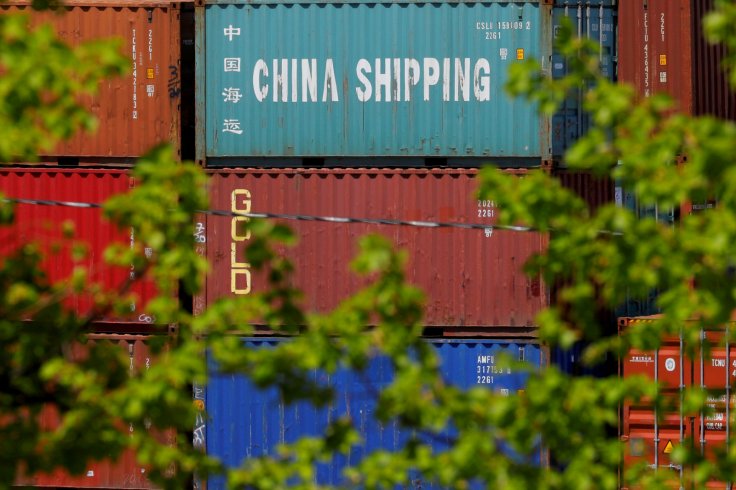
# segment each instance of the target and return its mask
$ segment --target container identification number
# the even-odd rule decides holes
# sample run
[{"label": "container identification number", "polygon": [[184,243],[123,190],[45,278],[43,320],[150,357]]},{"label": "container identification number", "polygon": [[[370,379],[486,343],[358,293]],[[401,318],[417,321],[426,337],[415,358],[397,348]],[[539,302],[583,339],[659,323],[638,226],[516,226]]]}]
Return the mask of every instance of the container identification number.
[{"label": "container identification number", "polygon": [[485,40],[498,40],[502,39],[502,31],[521,30],[531,30],[531,21],[499,21],[495,22],[491,21],[477,21],[475,25],[475,29],[481,31],[485,31]]},{"label": "container identification number", "polygon": [[478,200],[477,203],[478,218],[496,218],[496,206],[494,201],[490,200]]},{"label": "container identification number", "polygon": [[478,355],[476,361],[476,384],[494,384],[494,377],[498,374],[511,374],[511,369],[509,368],[504,369],[496,365],[496,360],[494,355]]}]

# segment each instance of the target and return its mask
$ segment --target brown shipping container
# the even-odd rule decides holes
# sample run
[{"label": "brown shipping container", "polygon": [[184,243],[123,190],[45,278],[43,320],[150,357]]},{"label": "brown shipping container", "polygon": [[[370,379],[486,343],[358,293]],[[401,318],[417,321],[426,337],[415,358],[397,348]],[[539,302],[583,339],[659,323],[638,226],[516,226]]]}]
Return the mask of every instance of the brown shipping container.
[{"label": "brown shipping container", "polygon": [[[710,347],[709,353],[701,345],[697,346],[698,355],[691,357],[685,354],[686,346],[677,338],[666,338],[658,351],[641,351],[633,349],[623,358],[621,365],[621,375],[625,377],[640,375],[662,383],[663,394],[670,399],[674,406],[679,406],[681,391],[679,387],[702,387],[713,391],[708,398],[708,405],[714,412],[695,414],[683,414],[675,413],[658,414],[645,400],[637,404],[628,403],[624,405],[622,417],[622,439],[626,444],[625,465],[640,464],[644,462],[659,471],[671,471],[673,481],[680,480],[680,467],[670,460],[673,446],[688,442],[708,457],[713,455],[713,448],[724,447],[730,439],[730,420],[734,404],[729,385],[736,379],[736,352],[731,344],[723,345],[724,329],[703,330],[702,337],[707,340]],[[635,328],[642,323],[655,321],[656,317],[623,318],[619,320],[619,329]],[[712,481],[707,484],[707,488],[727,488],[726,483]],[[689,472],[690,468],[682,468],[683,473]]]},{"label": "brown shipping container", "polygon": [[77,1],[66,2],[64,16],[49,12],[39,13],[20,3],[0,6],[0,15],[22,13],[31,16],[31,24],[51,23],[61,39],[73,46],[85,41],[114,37],[122,40],[121,52],[129,58],[131,65],[127,76],[102,80],[97,97],[83,99],[83,103],[98,120],[99,126],[95,134],[81,133],[42,155],[49,157],[72,157],[84,161],[89,158],[123,160],[140,156],[157,143],[171,142],[179,153],[181,83],[179,3],[160,1],[153,2],[131,1],[111,2]]},{"label": "brown shipping container", "polygon": [[[62,470],[47,474],[23,475],[16,480],[16,485],[42,487],[138,489],[158,488],[147,479],[147,468],[138,464],[133,451],[127,450],[115,461],[103,458],[99,461],[88,461],[84,475],[73,476]],[[90,339],[95,342],[108,342],[119,345],[124,354],[130,358],[130,367],[131,373],[149,368],[155,361],[149,345],[154,337],[129,335],[89,335]],[[47,431],[52,431],[59,426],[59,411],[49,404],[42,412],[41,426]],[[175,440],[175,433],[171,431],[161,431],[156,437],[162,443],[173,444]],[[72,350],[72,356],[76,359],[83,359],[86,354],[84,344],[75,344]],[[124,430],[136,430],[132,427]]]},{"label": "brown shipping container", "polygon": [[[57,282],[69,278],[75,267],[86,267],[90,281],[101,285],[105,290],[116,291],[130,278],[131,272],[128,267],[111,267],[104,262],[104,250],[113,243],[134,244],[136,231],[130,229],[122,230],[104,219],[101,209],[52,205],[17,204],[14,224],[0,227],[0,261],[26,243],[33,242],[38,244],[47,257],[42,266],[51,282]],[[125,171],[118,170],[24,169],[6,168],[0,170],[0,191],[8,198],[36,200],[67,201],[100,204],[113,195],[128,192],[136,183]],[[157,294],[155,288],[150,281],[137,278],[131,289],[137,300],[130,305],[131,313],[122,317],[109,313],[100,318],[100,322],[111,322],[123,327],[130,324],[148,324],[154,321],[145,311],[145,304]],[[93,305],[89,295],[76,295],[68,298],[66,304],[80,314],[87,314]],[[83,259],[75,262],[72,257],[72,246],[76,243],[86,246],[87,254]],[[64,232],[67,223],[73,226],[73,239],[66,238]]]},{"label": "brown shipping container", "polygon": [[608,176],[600,177],[596,176],[588,172],[581,172],[561,169],[555,171],[554,175],[566,189],[571,190],[587,203],[591,211],[594,211],[601,206],[614,202],[614,192],[615,190],[613,181]]},{"label": "brown shipping container", "polygon": [[[535,253],[542,252],[548,243],[546,233],[492,230],[498,211],[493,202],[474,199],[477,171],[456,169],[330,169],[262,170],[261,169],[210,171],[210,207],[217,210],[376,219],[487,224],[488,230],[288,220],[283,222],[295,231],[300,243],[286,252],[295,265],[294,285],[304,291],[304,306],[312,310],[326,312],[365,283],[349,271],[349,264],[358,252],[358,238],[369,233],[379,233],[390,238],[394,244],[410,253],[406,278],[426,292],[425,325],[443,327],[446,334],[535,336],[535,315],[549,302],[546,288],[539,278],[528,278],[521,272],[523,264]],[[236,228],[237,221],[245,219],[209,215],[206,220],[206,230],[200,241],[206,242],[206,254],[212,268],[206,282],[206,298],[195,302],[198,308],[224,296],[262,291],[265,285],[265,277],[251,273],[241,256],[249,238]],[[522,179],[526,170],[510,170]]]},{"label": "brown shipping container", "polygon": [[736,97],[728,85],[727,79],[721,65],[725,48],[708,44],[703,35],[702,23],[704,15],[713,8],[713,0],[628,0],[619,3],[619,52],[618,77],[620,81],[633,84],[640,96],[647,97],[660,92],[669,94],[675,99],[678,110],[691,115],[712,115],[731,120],[736,119]]}]

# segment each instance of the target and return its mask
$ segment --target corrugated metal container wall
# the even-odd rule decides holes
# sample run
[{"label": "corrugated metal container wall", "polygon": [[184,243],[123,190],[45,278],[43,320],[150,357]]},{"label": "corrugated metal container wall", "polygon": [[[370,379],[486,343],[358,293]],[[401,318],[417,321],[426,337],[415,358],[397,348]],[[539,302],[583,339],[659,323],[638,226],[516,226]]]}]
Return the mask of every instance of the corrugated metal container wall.
[{"label": "corrugated metal container wall", "polygon": [[[30,242],[37,242],[48,258],[42,264],[50,281],[55,282],[68,279],[75,267],[86,267],[90,281],[101,284],[106,290],[117,291],[130,275],[130,268],[112,267],[104,263],[104,249],[113,243],[133,243],[136,235],[133,230],[122,230],[103,219],[101,209],[60,206],[47,206],[28,204],[17,204],[14,224],[0,227],[0,257],[6,257],[24,244]],[[6,168],[0,170],[0,189],[6,198],[101,203],[113,195],[128,192],[136,183],[124,171],[116,170],[25,169]],[[136,280],[130,291],[136,294],[137,302],[131,304],[131,315],[120,318],[108,312],[100,321],[124,324],[133,323],[150,323],[151,319],[145,312],[144,307],[156,294],[153,284],[146,280]],[[75,295],[67,299],[67,305],[80,314],[88,313],[92,306],[92,298],[84,295]],[[82,243],[88,250],[85,258],[76,262],[71,258],[73,243]],[[64,228],[66,223],[71,223],[74,228],[73,240],[65,239]]]},{"label": "corrugated metal container wall", "polygon": [[130,58],[131,70],[127,76],[103,80],[100,84],[98,96],[84,99],[83,103],[100,122],[95,134],[81,133],[42,155],[51,157],[94,158],[98,164],[102,158],[123,159],[138,157],[156,144],[169,141],[178,151],[180,127],[180,87],[181,83],[179,10],[178,3],[162,1],[153,3],[124,1],[117,3],[106,3],[72,0],[66,4],[64,16],[49,12],[39,13],[24,5],[0,5],[0,14],[23,13],[30,15],[32,24],[51,23],[61,39],[72,45],[91,40],[114,37],[122,39],[122,52]]},{"label": "corrugated metal container wall", "polygon": [[[216,374],[216,364],[209,360],[211,376],[204,392],[205,406],[209,419],[203,429],[207,452],[222,459],[229,466],[239,466],[244,458],[274,455],[278,444],[293,442],[301,437],[318,435],[324,431],[330,421],[342,416],[350,417],[363,440],[363,444],[353,446],[348,454],[318,465],[316,483],[324,485],[351,485],[342,475],[343,468],[357,464],[367,455],[378,450],[396,450],[404,446],[411,436],[416,436],[439,452],[449,449],[444,437],[428,437],[412,433],[395,421],[385,424],[374,419],[376,403],[375,392],[387,386],[392,381],[393,373],[390,361],[386,357],[372,360],[363,375],[342,369],[331,375],[315,371],[314,380],[322,385],[332,387],[336,394],[334,404],[318,410],[309,403],[285,404],[275,389],[260,390],[244,376]],[[525,360],[532,370],[546,364],[546,354],[538,344],[478,340],[429,340],[441,362],[441,373],[448,383],[464,389],[481,386],[501,393],[515,393],[525,388],[528,377],[528,372],[498,369],[499,356],[506,354],[513,360]],[[273,348],[285,339],[252,339],[243,340],[247,347],[256,349]],[[209,490],[225,488],[223,478],[211,478],[208,483]],[[418,473],[413,481],[422,488],[438,488],[434,482],[424,481]],[[528,461],[533,464],[541,464],[545,461],[541,450]]]},{"label": "corrugated metal container wall", "polygon": [[[672,207],[667,207],[655,205],[643,205],[634,193],[625,189],[621,185],[616,185],[615,190],[615,199],[617,206],[628,208],[639,219],[653,219],[665,226],[674,226],[677,216],[677,210]],[[634,317],[652,315],[661,312],[656,304],[658,296],[658,290],[652,290],[644,297],[637,297],[629,296],[625,303],[616,309],[616,315],[620,317]]]},{"label": "corrugated metal container wall", "polygon": [[[558,0],[553,11],[553,37],[557,38],[559,28],[566,17],[572,24],[574,34],[579,37],[586,37],[596,42],[599,46],[599,63],[602,76],[614,81],[616,74],[615,60],[616,50],[616,10],[610,6],[610,1],[565,2]],[[566,98],[560,109],[552,118],[552,153],[557,161],[571,145],[587,131],[591,123],[588,116],[582,109],[584,92],[582,88],[577,93]],[[568,74],[567,65],[568,61],[564,56],[554,53],[552,59],[552,77],[560,78]]]},{"label": "corrugated metal container wall", "polygon": [[[381,233],[412,254],[407,269],[407,280],[424,289],[427,295],[425,321],[427,326],[439,326],[456,332],[472,327],[481,327],[477,335],[489,335],[506,331],[513,336],[534,334],[534,317],[548,302],[546,288],[540,279],[529,279],[521,273],[522,266],[532,254],[542,252],[548,243],[546,233],[380,225],[289,220],[284,222],[294,230],[299,240],[298,245],[286,252],[295,265],[294,285],[305,292],[304,306],[312,310],[327,311],[365,283],[349,271],[349,264],[357,252],[359,237],[369,233]],[[494,202],[474,199],[477,170],[422,170],[339,169],[253,170],[211,171],[210,206],[218,210],[397,220],[472,223],[494,225],[497,211]],[[206,305],[223,296],[264,290],[266,277],[253,275],[241,258],[248,236],[240,236],[233,222],[241,218],[208,216],[206,226],[206,253],[212,269],[206,281]],[[524,170],[510,171],[523,178]]]},{"label": "corrugated metal container wall", "polygon": [[690,0],[648,0],[619,2],[619,80],[633,84],[639,94],[644,97],[648,97],[658,92],[664,92],[674,97],[678,105],[678,109],[686,113],[692,113],[692,41]]},{"label": "corrugated metal container wall", "polygon": [[726,48],[722,45],[712,45],[706,41],[703,31],[702,18],[715,7],[713,0],[694,0],[691,4],[693,11],[693,24],[692,28],[694,48],[692,57],[693,69],[693,110],[695,115],[710,115],[729,120],[736,120],[736,94],[730,86],[721,64],[726,55]]},{"label": "corrugated metal container wall", "polygon": [[[117,461],[113,462],[108,459],[97,461],[88,461],[85,473],[79,476],[72,476],[62,470],[47,474],[25,475],[18,478],[15,485],[43,487],[134,489],[148,489],[157,488],[148,480],[145,467],[138,464],[132,451],[125,451]],[[150,368],[156,357],[151,351],[150,343],[154,340],[163,341],[162,337],[123,335],[89,335],[90,339],[95,342],[109,342],[120,347],[124,354],[130,358],[130,371]],[[59,425],[58,411],[51,405],[42,411],[42,427],[49,432]],[[175,434],[168,431],[164,431],[156,436],[161,443],[174,444]],[[74,344],[72,348],[72,356],[76,359],[82,359],[86,356],[84,345]]]},{"label": "corrugated metal container wall", "polygon": [[[590,210],[594,212],[600,207],[614,202],[614,182],[608,177],[598,177],[589,172],[582,172],[563,169],[555,169],[554,175],[566,189],[571,190],[586,202]],[[590,366],[584,363],[582,357],[584,349],[587,344],[583,342],[579,342],[569,349],[555,348],[550,350],[551,363],[567,373],[577,375],[606,375],[616,371],[615,364],[607,358],[600,365]],[[602,311],[597,314],[599,325],[603,326],[604,332],[616,332],[616,319],[613,313]],[[555,298],[564,283],[558,283],[552,289],[552,298]]]},{"label": "corrugated metal container wall", "polygon": [[601,206],[614,202],[615,198],[615,187],[613,181],[608,177],[599,177],[589,172],[582,172],[566,170],[556,170],[554,175],[565,188],[572,191],[585,201],[593,212]]},{"label": "corrugated metal container wall", "polygon": [[647,97],[660,91],[673,96],[680,111],[694,115],[714,115],[732,120],[736,118],[736,97],[729,87],[721,63],[724,53],[723,46],[710,46],[703,36],[702,22],[705,14],[714,7],[712,0],[650,0],[619,2],[619,80],[633,84],[640,95]]},{"label": "corrugated metal container wall", "polygon": [[210,165],[246,165],[241,157],[500,157],[509,168],[516,159],[536,166],[550,154],[549,121],[537,115],[535,105],[507,96],[503,89],[509,66],[529,57],[548,61],[551,47],[551,8],[539,2],[493,2],[487,3],[350,3],[303,4],[217,3],[198,9],[198,113],[198,158]]},{"label": "corrugated metal container wall", "polygon": [[[637,375],[644,376],[662,384],[662,393],[678,407],[681,400],[681,388],[701,387],[710,390],[707,401],[709,407],[714,411],[710,413],[701,413],[696,416],[682,415],[677,411],[660,414],[646,401],[624,404],[622,418],[622,440],[626,442],[625,465],[632,465],[645,462],[662,471],[672,470],[672,478],[676,481],[680,479],[679,467],[670,459],[673,447],[690,439],[691,443],[699,445],[700,453],[712,458],[714,449],[729,443],[731,429],[730,422],[733,404],[730,387],[736,379],[736,351],[730,342],[723,344],[725,329],[702,331],[702,336],[709,344],[706,349],[705,342],[695,347],[696,355],[692,358],[685,354],[688,346],[676,338],[665,339],[657,351],[643,351],[631,349],[621,361],[621,376],[626,377]],[[620,318],[620,329],[636,328],[644,323],[655,321],[657,317]],[[708,482],[707,488],[731,488],[722,482]],[[691,471],[687,466],[682,471]]]}]

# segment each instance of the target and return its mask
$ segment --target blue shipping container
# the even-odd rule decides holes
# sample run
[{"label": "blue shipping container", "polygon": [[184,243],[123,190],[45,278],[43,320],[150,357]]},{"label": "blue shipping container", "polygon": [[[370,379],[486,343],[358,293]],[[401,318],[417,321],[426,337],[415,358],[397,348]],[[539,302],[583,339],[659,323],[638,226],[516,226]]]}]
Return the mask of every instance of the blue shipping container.
[{"label": "blue shipping container", "polygon": [[445,3],[387,3],[265,4],[257,3],[211,3],[198,10],[197,66],[198,158],[212,165],[239,164],[247,157],[474,157],[506,159],[506,166],[519,165],[518,159],[535,166],[551,155],[550,119],[538,117],[535,106],[519,98],[511,99],[504,91],[509,66],[531,57],[542,60],[546,70],[551,54],[551,7],[537,2]]},{"label": "blue shipping container", "polygon": [[[599,61],[601,74],[611,81],[615,80],[616,72],[615,66],[616,38],[616,11],[600,2],[590,2],[580,3],[576,1],[568,5],[558,1],[562,6],[553,8],[553,36],[556,38],[563,19],[568,19],[572,24],[574,36],[585,37],[597,42],[599,48]],[[561,108],[552,118],[552,152],[556,160],[560,159],[568,148],[587,131],[590,125],[589,116],[582,110],[583,86],[578,91],[565,99]],[[567,74],[568,60],[558,54],[552,54],[552,76],[560,79]]]},{"label": "blue shipping container", "polygon": [[617,0],[554,0],[555,6],[561,6],[576,7],[581,6],[585,7],[602,6],[615,6]]},{"label": "blue shipping container", "polygon": [[[655,205],[645,205],[641,203],[633,192],[617,185],[615,189],[615,199],[617,206],[625,208],[633,212],[638,219],[652,219],[666,226],[674,226],[676,218],[676,210],[671,207],[666,207]],[[628,317],[647,316],[657,314],[661,312],[656,303],[659,295],[658,290],[652,289],[645,297],[636,297],[630,294],[624,304],[618,307],[615,312],[617,317]]]},{"label": "blue shipping container", "polygon": [[[219,457],[229,466],[239,466],[244,458],[275,454],[277,444],[292,442],[302,437],[319,435],[327,426],[329,420],[349,414],[364,440],[363,445],[354,447],[348,455],[341,455],[319,467],[317,479],[320,484],[347,484],[341,477],[343,467],[356,464],[365,455],[380,449],[392,450],[401,447],[412,434],[397,423],[381,424],[373,418],[375,407],[375,390],[386,386],[392,379],[391,365],[385,357],[373,361],[362,376],[342,369],[332,375],[313,373],[316,380],[335,389],[337,397],[334,404],[324,409],[316,409],[307,403],[285,404],[275,389],[259,390],[243,375],[217,374],[215,364],[210,360],[211,377],[205,390],[195,390],[195,398],[202,399],[209,418],[199,425],[195,434],[198,443],[204,446],[209,454]],[[427,341],[434,347],[441,362],[441,372],[447,382],[462,388],[481,386],[504,393],[514,393],[524,389],[529,373],[498,367],[499,356],[505,354],[514,360],[524,360],[534,369],[547,364],[545,350],[537,344],[495,340],[455,340],[440,339]],[[243,340],[248,348],[271,348],[287,340],[272,338],[251,338]],[[439,437],[426,440],[438,451],[447,450],[447,445]],[[209,490],[225,488],[223,478],[211,478],[208,482]],[[541,450],[529,463],[542,464]],[[432,488],[431,482],[422,482],[422,488]]]}]

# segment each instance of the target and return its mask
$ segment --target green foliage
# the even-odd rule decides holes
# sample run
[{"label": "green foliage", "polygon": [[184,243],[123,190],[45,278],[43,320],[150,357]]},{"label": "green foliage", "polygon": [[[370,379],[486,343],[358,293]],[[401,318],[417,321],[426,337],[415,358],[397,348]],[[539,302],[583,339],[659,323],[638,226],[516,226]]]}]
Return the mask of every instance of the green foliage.
[{"label": "green foliage", "polygon": [[[269,288],[245,298],[222,299],[194,315],[178,302],[178,291],[192,296],[200,293],[208,265],[192,244],[194,217],[207,206],[204,172],[191,163],[175,162],[169,148],[160,146],[141,159],[133,170],[136,188],[107,202],[104,214],[125,230],[134,230],[136,241],[111,248],[105,258],[133,273],[116,291],[100,291],[80,270],[67,284],[53,285],[43,273],[41,252],[31,243],[0,261],[0,435],[13,443],[0,446],[0,483],[10,485],[21,470],[28,474],[61,468],[80,475],[89,460],[117,457],[132,449],[152,480],[164,488],[185,488],[193,478],[223,473],[233,488],[315,488],[315,465],[362,443],[354,420],[340,417],[320,436],[281,446],[276,455],[245,460],[239,468],[227,469],[195,447],[189,431],[207,415],[192,400],[192,387],[207,383],[206,353],[225,372],[244,374],[259,386],[277,388],[287,402],[307,400],[321,407],[334,401],[334,390],[314,381],[314,370],[333,373],[340,369],[365,370],[374,356],[386,356],[396,377],[377,394],[376,418],[397,423],[417,435],[396,452],[376,451],[344,472],[351,486],[370,488],[409,486],[413,474],[448,488],[465,488],[479,482],[490,488],[605,489],[627,484],[647,488],[668,488],[668,473],[640,465],[618,472],[628,448],[615,435],[623,403],[651,403],[662,414],[672,410],[687,414],[708,413],[708,391],[691,389],[675,401],[644,378],[571,378],[553,367],[532,373],[526,390],[506,396],[483,389],[461,390],[442,381],[433,351],[421,339],[423,294],[405,282],[406,251],[395,252],[385,238],[366,236],[351,268],[369,284],[325,315],[303,311],[300,293],[292,287],[293,265],[280,253],[297,239],[285,226],[262,220],[248,221],[249,245],[239,258],[268,279]],[[586,363],[620,356],[631,348],[655,350],[666,336],[682,336],[690,353],[700,346],[700,329],[729,322],[736,303],[733,245],[736,241],[736,127],[723,121],[674,115],[665,96],[637,101],[631,88],[611,84],[597,76],[596,52],[587,41],[574,39],[568,24],[559,32],[559,51],[570,59],[570,75],[556,81],[544,76],[535,60],[516,64],[510,75],[509,91],[537,102],[542,112],[551,115],[567,94],[587,87],[584,104],[596,126],[566,154],[567,165],[614,178],[645,204],[676,206],[681,202],[718,198],[718,208],[683,218],[675,229],[610,204],[591,213],[583,202],[542,171],[518,179],[488,168],[482,172],[480,194],[498,203],[501,224],[524,224],[550,234],[548,251],[526,264],[526,271],[560,287],[554,304],[538,316],[541,336],[549,345],[567,347],[580,340],[587,340]],[[93,91],[98,77],[122,72],[121,58],[111,46],[84,46],[73,50],[56,41],[47,27],[28,32],[25,20],[3,15],[0,24],[0,159],[30,158],[41,145],[93,124],[76,103],[76,93]],[[145,369],[133,369],[118,347],[89,335],[89,326],[99,315],[121,308],[134,280],[153,279],[161,295],[147,306],[164,334],[168,325],[176,325],[176,334],[149,341],[156,361]],[[663,316],[617,334],[599,324],[600,313],[617,307],[628,295],[643,296],[656,287]],[[672,460],[688,468],[684,477],[698,487],[710,479],[736,480],[736,448],[723,449],[718,460],[708,461],[686,444],[675,447]],[[294,336],[273,349],[247,350],[238,336],[252,334],[256,323]],[[729,47],[736,41],[733,5],[726,3],[707,20],[710,33]],[[73,291],[91,293],[97,301],[90,315],[79,319],[63,305]],[[449,434],[453,434],[447,448],[435,449],[423,441]],[[43,425],[41,414],[51,409],[60,419],[53,431]],[[529,462],[543,450],[554,464],[540,467]],[[1,205],[0,223],[13,220],[12,205]],[[518,370],[530,368],[506,358],[504,362]],[[86,252],[80,244],[71,251],[77,259]]]},{"label": "green foliage", "polygon": [[[540,172],[519,182],[490,169],[485,171],[479,195],[499,203],[501,223],[525,225],[552,232],[548,251],[526,266],[531,272],[542,273],[546,281],[560,285],[556,303],[538,318],[542,338],[551,344],[567,346],[579,339],[590,343],[585,356],[588,361],[620,355],[632,348],[654,351],[666,337],[684,339],[684,353],[694,357],[701,347],[701,333],[704,328],[722,327],[730,322],[736,303],[733,264],[736,214],[733,207],[736,130],[733,124],[706,117],[692,118],[673,113],[671,100],[659,95],[638,102],[629,87],[616,86],[597,76],[595,87],[585,94],[584,106],[596,126],[564,156],[569,167],[611,177],[645,206],[679,207],[681,203],[717,199],[717,208],[682,217],[674,228],[659,223],[653,218],[638,218],[630,211],[611,204],[588,214],[571,192],[553,188],[550,177]],[[706,392],[698,388],[686,390],[679,401],[666,397],[646,380],[622,380],[614,378],[592,382],[574,397],[589,407],[563,423],[572,452],[555,446],[563,435],[554,433],[554,426],[541,427],[540,433],[558,460],[567,466],[562,475],[577,469],[571,487],[616,488],[616,469],[629,446],[617,446],[612,437],[606,445],[598,432],[579,438],[570,429],[580,424],[588,428],[616,427],[616,405],[636,402],[646,393],[661,418],[667,413],[696,416],[709,410]],[[630,296],[643,297],[654,288],[660,292],[657,302],[662,317],[619,333],[600,328],[600,313],[613,310]],[[727,473],[729,461],[705,462],[697,444],[676,446],[671,459],[685,468],[680,486],[701,485]],[[583,83],[591,73],[582,61],[571,80],[558,82],[536,78],[531,83],[511,85],[511,90],[532,100],[559,101],[571,87]],[[627,484],[637,484],[644,488],[666,488],[665,481],[679,475],[642,466],[628,466],[622,477]],[[722,10],[710,15],[705,25],[714,38],[733,48],[733,4],[722,1]],[[562,416],[572,410],[573,404],[555,412],[556,394],[548,392],[549,416]],[[593,482],[584,478],[597,473]],[[532,412],[525,417],[535,420]]]}]

